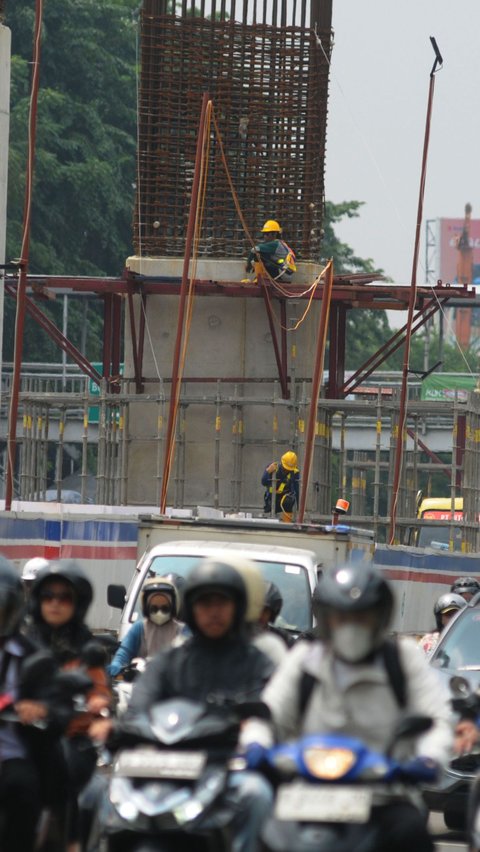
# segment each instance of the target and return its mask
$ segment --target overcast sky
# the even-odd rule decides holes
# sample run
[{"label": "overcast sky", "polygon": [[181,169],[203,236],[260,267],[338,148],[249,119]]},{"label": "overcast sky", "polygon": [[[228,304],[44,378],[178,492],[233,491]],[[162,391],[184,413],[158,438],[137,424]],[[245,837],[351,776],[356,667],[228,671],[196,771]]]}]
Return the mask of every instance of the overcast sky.
[{"label": "overcast sky", "polygon": [[[359,218],[337,226],[336,233],[362,257],[369,257],[397,283],[410,283],[430,71],[435,57],[428,36],[435,36],[444,60],[443,69],[436,74],[423,220],[441,217],[463,217],[466,201],[473,205],[472,218],[480,218],[479,162],[480,158],[480,0],[367,0],[333,0],[333,22],[335,37],[331,70],[326,169],[326,196],[333,202],[356,199],[365,202]],[[417,282],[425,282],[424,223]]]}]

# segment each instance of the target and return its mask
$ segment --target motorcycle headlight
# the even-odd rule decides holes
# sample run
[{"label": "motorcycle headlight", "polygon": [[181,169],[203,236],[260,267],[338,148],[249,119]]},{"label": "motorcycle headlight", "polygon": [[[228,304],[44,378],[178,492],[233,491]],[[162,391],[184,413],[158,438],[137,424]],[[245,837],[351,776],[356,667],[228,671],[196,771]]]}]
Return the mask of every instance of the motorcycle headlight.
[{"label": "motorcycle headlight", "polygon": [[356,756],[354,752],[348,749],[340,748],[327,749],[319,747],[310,747],[303,750],[303,757],[304,763],[309,773],[314,777],[329,780],[339,779],[348,773],[356,761]]}]

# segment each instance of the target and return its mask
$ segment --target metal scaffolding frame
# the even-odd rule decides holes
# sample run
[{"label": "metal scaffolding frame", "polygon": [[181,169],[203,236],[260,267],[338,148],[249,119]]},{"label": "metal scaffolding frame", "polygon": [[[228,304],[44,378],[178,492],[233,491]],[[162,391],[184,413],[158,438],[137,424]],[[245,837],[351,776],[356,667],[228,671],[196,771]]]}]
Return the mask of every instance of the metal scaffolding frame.
[{"label": "metal scaffolding frame", "polygon": [[[65,446],[65,424],[74,417],[84,424],[78,445],[82,499],[86,500],[88,478],[96,477],[96,502],[113,505],[129,503],[127,469],[131,443],[127,424],[135,405],[153,405],[155,426],[143,440],[152,445],[152,474],[159,498],[162,484],[168,387],[161,381],[145,395],[136,395],[132,381],[122,378],[115,393],[109,391],[107,382],[103,379],[99,396],[90,394],[88,379],[77,379],[74,392],[52,392],[49,381],[38,377],[24,384],[19,400],[22,424],[17,472],[20,499],[43,499],[47,484],[47,448],[55,449],[55,487],[60,497]],[[198,393],[196,383],[184,383],[177,429],[178,450],[171,494],[174,507],[191,507],[185,452],[195,441],[195,413],[200,407],[211,430],[212,460],[211,487],[215,507],[236,511],[261,511],[261,488],[257,504],[246,504],[243,491],[244,455],[256,448],[276,458],[280,447],[290,445],[302,460],[305,449],[307,415],[311,408],[311,382],[297,382],[292,399],[283,400],[279,383],[273,381],[262,399],[248,394],[248,385],[216,383],[210,394]],[[319,400],[315,427],[313,471],[307,497],[308,517],[323,522],[328,521],[335,495],[350,495],[352,504],[351,520],[373,529],[381,540],[388,530],[393,478],[393,460],[398,431],[399,396],[396,390],[390,398],[384,398],[372,387],[372,399]],[[480,394],[472,393],[466,402],[432,402],[409,400],[408,426],[410,438],[402,471],[398,508],[398,541],[403,542],[416,514],[416,497],[422,478],[440,470],[439,460],[427,455],[420,436],[426,423],[441,417],[452,433],[451,466],[442,462],[444,473],[452,472],[448,486],[453,497],[461,491],[464,497],[464,519],[450,524],[462,529],[464,549],[469,552],[479,548],[478,506],[480,501]],[[377,435],[374,451],[346,449],[345,434],[359,419],[370,422]],[[259,408],[270,410],[271,438],[257,438],[244,424],[255,422]],[[90,416],[92,407],[98,407],[98,424],[93,431]],[[340,445],[335,449],[332,442],[333,427],[340,431]],[[8,390],[3,394],[3,406],[8,406]],[[367,511],[367,496],[374,510]]]}]

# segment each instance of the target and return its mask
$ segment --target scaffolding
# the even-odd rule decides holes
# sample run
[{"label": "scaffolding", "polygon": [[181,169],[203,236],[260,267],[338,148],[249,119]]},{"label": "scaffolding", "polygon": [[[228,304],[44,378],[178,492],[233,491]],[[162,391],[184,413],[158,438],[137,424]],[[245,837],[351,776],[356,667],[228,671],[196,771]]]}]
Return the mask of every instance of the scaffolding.
[{"label": "scaffolding", "polygon": [[[61,499],[62,473],[67,444],[76,443],[83,501],[88,501],[88,481],[95,478],[95,503],[126,506],[129,501],[128,465],[132,444],[127,424],[135,405],[147,405],[151,411],[144,440],[151,446],[151,482],[155,482],[155,493],[148,493],[148,482],[145,487],[145,505],[155,503],[160,495],[165,445],[165,409],[168,391],[160,382],[154,391],[140,397],[132,391],[131,382],[123,379],[117,393],[110,393],[104,381],[98,395],[91,395],[88,382],[77,376],[72,392],[53,392],[39,377],[24,382],[20,397],[21,419],[20,450],[17,471],[17,496],[21,499],[43,499],[52,473],[47,470],[47,459],[54,459],[55,470],[53,486]],[[262,470],[256,470],[254,489],[247,490],[251,474],[249,460],[253,455],[267,461],[278,456],[285,445],[297,451],[301,467],[305,443],[305,422],[310,400],[311,383],[299,382],[291,400],[282,399],[277,382],[260,398],[248,394],[248,388],[238,384],[216,385],[208,395],[187,383],[183,389],[177,429],[177,452],[171,503],[179,509],[207,503],[228,511],[261,513],[263,492],[259,482]],[[328,522],[337,495],[351,499],[351,521],[374,530],[378,540],[385,540],[389,524],[393,477],[392,457],[394,453],[399,406],[398,394],[395,390],[390,398],[377,397],[373,409],[371,399],[331,400],[322,397],[318,403],[312,484],[306,501],[309,520]],[[464,497],[464,520],[451,521],[452,534],[461,527],[462,549],[469,553],[480,549],[478,515],[480,500],[480,396],[472,392],[466,402],[456,399],[450,404],[410,399],[407,423],[407,446],[399,491],[398,516],[399,543],[406,543],[415,521],[417,493],[422,486],[427,493],[432,473],[441,473],[445,480],[444,493]],[[193,490],[187,460],[190,452],[198,446],[195,430],[200,411],[210,449],[210,480],[203,483],[204,491]],[[451,437],[450,461],[426,456],[422,435],[433,424],[447,429]],[[367,428],[371,434],[369,450],[353,448],[347,441],[349,428]],[[261,415],[270,425],[270,436],[260,438],[251,428]],[[76,420],[75,438],[66,434]],[[1,403],[8,406],[8,389]]]}]

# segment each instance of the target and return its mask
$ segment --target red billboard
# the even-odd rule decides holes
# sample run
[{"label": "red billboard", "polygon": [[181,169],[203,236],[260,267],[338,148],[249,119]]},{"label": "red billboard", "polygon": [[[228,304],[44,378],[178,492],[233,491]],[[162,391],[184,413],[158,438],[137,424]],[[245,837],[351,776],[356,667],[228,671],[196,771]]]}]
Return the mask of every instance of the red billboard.
[{"label": "red billboard", "polygon": [[480,219],[452,218],[442,218],[437,220],[437,238],[438,254],[437,277],[446,283],[457,283],[459,266],[463,251],[463,260],[470,269],[471,283],[480,285]]}]

